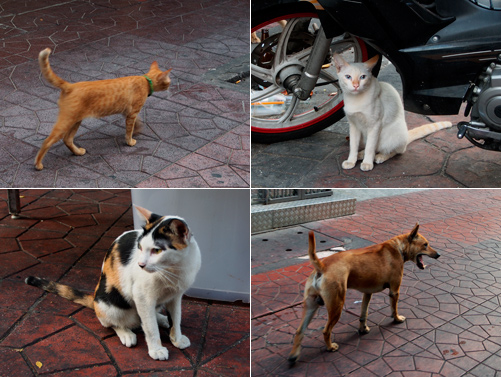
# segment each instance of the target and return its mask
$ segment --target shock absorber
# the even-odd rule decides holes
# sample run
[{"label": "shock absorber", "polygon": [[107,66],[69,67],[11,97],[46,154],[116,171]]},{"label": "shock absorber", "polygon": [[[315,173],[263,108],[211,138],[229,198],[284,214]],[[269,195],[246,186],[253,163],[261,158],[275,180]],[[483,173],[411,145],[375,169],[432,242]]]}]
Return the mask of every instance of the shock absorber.
[{"label": "shock absorber", "polygon": [[332,39],[326,37],[323,27],[321,27],[318,31],[306,66],[299,79],[295,78],[293,82],[286,83],[292,88],[292,92],[299,100],[305,100],[309,98],[311,92],[314,88],[319,77],[321,69],[329,50]]}]

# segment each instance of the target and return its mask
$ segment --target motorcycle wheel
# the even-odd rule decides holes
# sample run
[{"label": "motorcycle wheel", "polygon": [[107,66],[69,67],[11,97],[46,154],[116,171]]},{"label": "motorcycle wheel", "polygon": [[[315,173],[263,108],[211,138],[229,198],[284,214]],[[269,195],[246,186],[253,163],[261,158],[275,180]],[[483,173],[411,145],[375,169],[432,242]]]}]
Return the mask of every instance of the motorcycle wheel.
[{"label": "motorcycle wheel", "polygon": [[[305,137],[332,125],[344,117],[342,94],[337,82],[337,76],[334,64],[327,60],[322,69],[317,84],[308,100],[302,102],[292,95],[287,95],[286,90],[277,82],[278,72],[289,66],[305,66],[312,49],[316,29],[320,24],[315,12],[295,11],[289,8],[269,13],[264,17],[252,17],[252,32],[265,37],[259,44],[253,44],[251,56],[251,120],[252,142],[270,143]],[[347,62],[362,62],[373,56],[375,51],[358,38],[345,33],[332,39],[331,52],[341,53]],[[373,73],[377,75],[380,65],[378,63]]]}]

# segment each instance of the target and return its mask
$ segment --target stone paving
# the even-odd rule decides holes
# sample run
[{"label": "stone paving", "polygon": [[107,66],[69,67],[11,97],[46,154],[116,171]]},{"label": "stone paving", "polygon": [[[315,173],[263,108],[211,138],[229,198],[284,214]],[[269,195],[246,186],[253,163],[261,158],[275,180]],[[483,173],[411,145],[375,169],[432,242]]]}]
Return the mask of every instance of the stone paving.
[{"label": "stone paving", "polygon": [[[348,155],[350,145],[346,138],[349,134],[348,122],[344,119],[326,129],[306,138],[267,145],[252,142],[252,187],[279,187],[312,188],[316,187],[361,188],[397,188],[420,187],[437,188],[476,187],[487,188],[501,186],[501,156],[498,152],[486,151],[475,147],[467,139],[457,140],[457,127],[439,131],[425,138],[412,142],[405,153],[374,167],[370,172],[360,171],[360,162],[351,170],[342,170],[341,165]],[[406,118],[409,129],[428,123],[447,120],[455,124],[469,119],[462,116],[464,109],[456,116],[434,116],[428,117],[406,112]],[[400,77],[393,66],[385,60],[379,78],[394,85],[400,92],[402,87]]]},{"label": "stone paving", "polygon": [[117,376],[121,375],[144,376],[226,376],[249,375],[249,307],[245,305],[229,304],[187,298],[183,299],[182,331],[191,339],[191,347],[181,351],[171,345],[167,330],[160,329],[162,341],[169,351],[169,361],[155,361],[148,356],[144,335],[139,331],[137,346],[129,349],[122,345],[112,330],[102,327],[92,310],[25,284],[24,279],[30,275],[41,276],[92,292],[97,284],[104,255],[115,238],[125,231],[133,229],[130,190],[29,190],[21,191],[22,217],[14,220],[7,214],[7,190],[0,190],[0,235],[2,246],[0,250],[0,377],[49,375],[54,376]]},{"label": "stone paving", "polygon": [[[326,250],[326,242],[343,244],[348,249],[381,242],[399,234],[410,231],[416,222],[421,223],[420,231],[442,255],[438,260],[426,259],[426,270],[420,270],[413,264],[406,262],[399,304],[399,314],[408,317],[404,324],[393,324],[387,291],[373,295],[369,310],[368,322],[372,332],[361,337],[357,333],[362,294],[356,291],[349,290],[341,319],[334,328],[332,337],[341,346],[337,352],[330,353],[325,350],[322,333],[327,317],[325,308],[321,308],[306,331],[301,356],[294,367],[289,368],[286,358],[292,347],[293,335],[300,321],[302,294],[305,280],[312,270],[310,263],[298,258],[297,242],[289,243],[290,234],[284,237],[274,232],[253,235],[252,240],[252,274],[251,339],[252,375],[323,376],[390,376],[395,377],[468,376],[472,377],[499,376],[501,368],[501,316],[499,296],[501,292],[501,229],[499,215],[501,207],[501,192],[494,190],[428,190],[397,196],[367,200],[357,204],[356,215],[314,222],[291,228],[291,233],[303,233],[302,256],[307,254],[307,233],[310,228],[316,231],[318,250]],[[264,260],[267,253],[275,255],[280,252],[288,262],[284,266],[276,267],[276,260],[270,260],[267,270]],[[266,245],[273,242],[273,251]]]},{"label": "stone paving", "polygon": [[[59,1],[31,0],[20,2],[11,0],[2,3],[0,13],[0,187],[248,187],[250,182],[249,91],[245,78],[238,84],[226,82],[249,70],[249,3],[242,0],[195,1],[191,0],[101,0],[90,2],[82,0]],[[44,160],[45,168],[40,173],[33,168],[35,155],[57,118],[59,90],[44,82],[37,63],[38,54],[45,46],[54,50],[49,60],[55,72],[68,81],[86,81],[145,74],[155,59],[163,69],[172,68],[170,91],[154,93],[147,101],[140,114],[145,124],[133,148],[125,144],[125,121],[120,115],[97,119],[84,119],[74,143],[87,149],[86,156],[74,156],[61,141],[53,146]]]}]

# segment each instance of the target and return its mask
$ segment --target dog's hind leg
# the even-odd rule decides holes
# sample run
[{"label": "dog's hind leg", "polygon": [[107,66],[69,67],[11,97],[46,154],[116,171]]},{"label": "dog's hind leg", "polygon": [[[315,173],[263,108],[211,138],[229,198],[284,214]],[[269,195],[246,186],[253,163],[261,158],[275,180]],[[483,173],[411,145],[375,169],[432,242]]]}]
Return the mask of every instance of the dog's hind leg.
[{"label": "dog's hind leg", "polygon": [[293,348],[289,355],[288,360],[291,366],[295,363],[300,353],[301,347],[301,342],[304,336],[304,332],[308,326],[311,320],[318,309],[319,305],[317,301],[317,297],[314,295],[310,295],[305,298],[303,306],[303,310],[301,323],[296,331],[293,343]]},{"label": "dog's hind leg", "polygon": [[370,332],[370,328],[367,325],[368,311],[368,307],[372,296],[373,295],[368,293],[364,293],[363,298],[361,310],[361,315],[359,320],[360,322],[359,329],[358,331],[360,335],[366,334]]},{"label": "dog's hind leg", "polygon": [[[340,319],[345,299],[346,288],[337,287],[333,292],[329,292],[328,297],[324,297],[326,308],[328,312],[328,320],[326,325],[323,331],[324,340],[326,344],[327,350],[332,352],[337,350],[339,348],[338,344],[331,342],[331,336],[332,330],[335,325]],[[325,295],[328,292],[324,292]]]}]

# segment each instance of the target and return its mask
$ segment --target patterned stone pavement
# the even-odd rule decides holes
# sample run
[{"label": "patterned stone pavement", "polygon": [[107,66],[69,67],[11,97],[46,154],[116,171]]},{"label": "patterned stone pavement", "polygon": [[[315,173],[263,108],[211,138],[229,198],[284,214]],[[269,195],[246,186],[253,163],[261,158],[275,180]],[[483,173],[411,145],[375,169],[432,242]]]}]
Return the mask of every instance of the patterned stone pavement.
[{"label": "patterned stone pavement", "polygon": [[171,346],[167,330],[161,330],[161,337],[170,354],[168,361],[154,361],[148,355],[143,333],[138,333],[138,345],[130,349],[123,346],[112,330],[102,327],[92,310],[25,284],[24,279],[30,275],[38,275],[92,292],[100,275],[101,264],[108,247],[118,235],[133,228],[130,190],[26,190],[21,192],[22,218],[14,220],[7,214],[7,190],[0,190],[0,235],[2,246],[0,250],[0,376],[116,376],[120,375],[145,376],[224,376],[249,375],[249,307],[187,298],[183,300],[182,331],[191,339],[191,346],[183,351]]},{"label": "patterned stone pavement", "polygon": [[[268,271],[262,270],[268,242],[273,242],[275,252],[281,248],[284,258],[288,258],[285,249],[290,248],[288,237],[275,237],[273,232],[253,236],[252,262],[253,270],[252,281],[251,336],[252,375],[323,376],[393,376],[397,377],[464,376],[498,376],[501,369],[501,316],[499,296],[501,292],[501,235],[499,212],[501,208],[501,192],[494,190],[429,190],[393,197],[373,199],[357,203],[356,215],[309,223],[294,228],[303,234],[303,255],[307,254],[307,233],[310,228],[317,231],[317,250],[326,250],[318,240],[341,241],[345,246],[378,243],[397,235],[409,231],[416,222],[421,223],[420,231],[442,255],[438,260],[427,259],[427,269],[419,270],[414,264],[406,263],[399,304],[399,313],[408,318],[404,324],[393,324],[387,291],[374,295],[370,305],[368,319],[371,332],[363,337],[357,334],[362,294],[349,290],[342,316],[333,331],[333,339],[341,346],[337,352],[326,353],[321,332],[327,320],[326,308],[321,308],[307,330],[300,359],[293,368],[289,368],[286,359],[292,347],[292,339],[301,317],[301,304],[304,282],[312,269],[309,263],[297,258],[298,254],[294,249],[287,266],[277,268],[274,260],[270,262]],[[254,255],[262,256],[255,261]]]},{"label": "patterned stone pavement", "polygon": [[[226,82],[248,71],[249,3],[242,0],[195,1],[191,0],[101,0],[90,2],[82,0],[58,1],[40,0],[17,1],[7,0],[0,9],[0,187],[247,187],[249,183],[250,140],[249,136],[248,83],[244,79],[238,84]],[[44,160],[45,168],[40,172],[34,170],[33,160],[42,142],[50,131],[58,115],[57,102],[59,91],[45,83],[39,72],[37,54],[45,47],[52,47],[51,64],[56,73],[70,82],[113,78],[146,73],[155,59],[163,69],[172,68],[170,91],[154,93],[146,102],[140,115],[145,124],[135,147],[125,145],[125,125],[121,115],[83,121],[74,142],[87,150],[86,156],[75,156],[60,142],[53,146]]]}]

